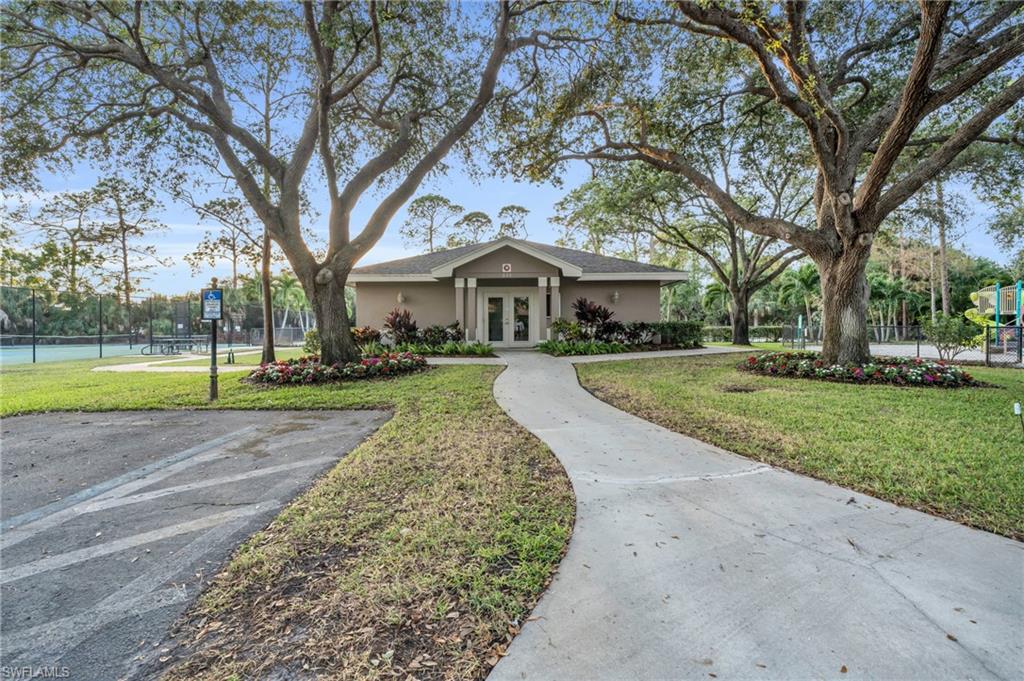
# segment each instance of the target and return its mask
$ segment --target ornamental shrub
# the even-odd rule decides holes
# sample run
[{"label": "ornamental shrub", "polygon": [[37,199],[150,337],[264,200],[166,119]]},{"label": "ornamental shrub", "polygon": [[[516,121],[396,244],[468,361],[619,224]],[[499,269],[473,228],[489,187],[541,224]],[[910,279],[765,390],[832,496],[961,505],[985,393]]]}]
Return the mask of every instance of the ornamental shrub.
[{"label": "ornamental shrub", "polygon": [[537,348],[542,352],[556,356],[574,356],[612,354],[630,352],[633,348],[622,343],[614,341],[599,341],[595,340],[583,341],[545,340],[538,344]]},{"label": "ornamental shrub", "polygon": [[729,326],[714,325],[703,327],[702,336],[704,341],[711,342],[731,342],[732,338],[732,328]]},{"label": "ornamental shrub", "polygon": [[577,321],[558,318],[552,321],[551,327],[553,336],[557,339],[568,341],[579,341],[584,339],[584,332],[579,322]]},{"label": "ornamental shrub", "polygon": [[351,330],[354,342],[358,345],[374,342],[379,342],[381,339],[381,333],[380,331],[369,326],[363,326],[361,327],[353,327]]},{"label": "ornamental shrub", "polygon": [[321,344],[318,329],[314,328],[307,331],[304,336],[303,352],[312,355],[319,355],[321,348]]},{"label": "ornamental shrub", "polygon": [[395,308],[385,316],[383,330],[389,337],[391,342],[396,345],[404,343],[414,342],[417,340],[418,332],[417,324],[408,309],[403,309]]},{"label": "ornamental shrub", "polygon": [[654,339],[655,331],[654,326],[650,323],[638,321],[631,321],[622,325],[622,330],[621,337],[623,342],[629,345],[648,345],[652,343]]},{"label": "ornamental shrub", "polygon": [[418,335],[418,340],[432,346],[438,346],[448,342],[459,342],[463,340],[463,334],[458,320],[446,326],[442,325],[432,325],[420,331]]},{"label": "ornamental shrub", "polygon": [[773,352],[749,356],[739,368],[759,375],[805,378],[840,382],[885,384],[903,386],[936,387],[956,388],[983,385],[960,367],[949,365],[944,362],[918,358],[890,357],[875,357],[868,364],[830,365],[823,362],[819,353],[802,351],[798,352]]},{"label": "ornamental shrub", "polygon": [[701,347],[703,325],[698,321],[663,321],[652,324],[654,331],[661,336],[661,343],[687,349]]},{"label": "ornamental shrub", "polygon": [[749,335],[751,339],[759,339],[765,342],[781,342],[783,331],[783,326],[779,325],[756,325],[749,328]]},{"label": "ornamental shrub", "polygon": [[610,340],[621,327],[617,322],[612,322],[613,312],[608,308],[584,297],[579,297],[571,305],[572,309],[585,337],[590,339],[601,340]]},{"label": "ornamental shrub", "polygon": [[477,342],[455,341],[447,341],[439,344],[431,344],[423,342],[404,343],[396,345],[394,349],[400,352],[410,352],[417,354],[431,356],[493,356],[493,348],[490,344]]},{"label": "ornamental shrub", "polygon": [[963,317],[938,313],[934,322],[928,317],[922,318],[921,323],[924,337],[936,347],[941,360],[950,361],[965,350],[978,346],[980,339],[978,327],[970,322],[966,321]]},{"label": "ornamental shrub", "polygon": [[322,364],[318,356],[313,355],[263,364],[251,372],[246,380],[252,383],[279,385],[300,384],[316,384],[401,375],[422,370],[428,366],[424,357],[410,353],[385,353],[378,355],[365,356],[358,362],[337,363],[330,365]]}]

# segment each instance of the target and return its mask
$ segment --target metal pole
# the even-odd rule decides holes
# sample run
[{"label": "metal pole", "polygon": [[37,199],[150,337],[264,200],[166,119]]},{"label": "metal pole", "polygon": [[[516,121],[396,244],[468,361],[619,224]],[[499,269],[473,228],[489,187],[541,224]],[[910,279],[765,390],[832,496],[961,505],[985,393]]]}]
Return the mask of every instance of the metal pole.
[{"label": "metal pole", "polygon": [[920,358],[921,331],[921,326],[916,327],[917,330],[915,335],[916,339],[916,358]]},{"label": "metal pole", "polygon": [[211,341],[210,345],[211,351],[210,381],[209,398],[212,402],[218,398],[217,352],[217,321],[211,321]]},{"label": "metal pole", "polygon": [[149,301],[149,318],[148,322],[149,332],[149,338],[150,352],[154,351],[153,350],[153,300],[152,295]]},{"label": "metal pole", "polygon": [[101,293],[98,297],[98,315],[99,337],[99,357],[103,359],[103,307],[102,305],[103,297]]},{"label": "metal pole", "polygon": [[1024,347],[1021,346],[1024,345],[1024,326],[1018,324],[1017,331],[1017,363],[1020,364],[1024,363]]},{"label": "metal pole", "polygon": [[[211,320],[211,337],[210,348],[211,356],[209,397],[210,401],[215,401],[218,397],[217,351],[217,328],[218,320]],[[211,289],[217,289],[217,278],[211,278]],[[204,302],[201,298],[200,304],[201,312],[201,316],[205,316],[203,310]]]},{"label": "metal pole", "polygon": [[1024,325],[1024,316],[1022,316],[1022,312],[1024,312],[1024,280],[1018,280],[1016,284],[1016,307],[1017,325],[1020,326]]},{"label": "metal pole", "polygon": [[985,340],[985,366],[990,366],[990,348],[989,333],[992,328],[986,325],[984,334]]},{"label": "metal pole", "polygon": [[36,295],[34,287],[31,290],[31,297],[32,305],[31,303],[32,315],[32,364],[36,363],[37,326],[36,313]]},{"label": "metal pole", "polygon": [[995,285],[995,327],[998,329],[1000,325],[1001,309],[1001,284],[997,282]]}]

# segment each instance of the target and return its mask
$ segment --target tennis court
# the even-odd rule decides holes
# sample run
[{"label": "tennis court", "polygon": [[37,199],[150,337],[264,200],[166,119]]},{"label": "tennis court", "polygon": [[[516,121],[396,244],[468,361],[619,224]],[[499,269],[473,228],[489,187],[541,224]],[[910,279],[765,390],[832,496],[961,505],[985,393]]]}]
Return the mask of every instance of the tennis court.
[{"label": "tennis court", "polygon": [[[144,343],[133,342],[129,343],[127,337],[118,337],[104,338],[101,346],[97,337],[49,337],[39,339],[34,348],[34,362],[67,361],[120,356],[140,353]],[[29,336],[27,343],[20,337],[3,336],[0,346],[0,366],[27,364],[33,363],[33,345]]]}]

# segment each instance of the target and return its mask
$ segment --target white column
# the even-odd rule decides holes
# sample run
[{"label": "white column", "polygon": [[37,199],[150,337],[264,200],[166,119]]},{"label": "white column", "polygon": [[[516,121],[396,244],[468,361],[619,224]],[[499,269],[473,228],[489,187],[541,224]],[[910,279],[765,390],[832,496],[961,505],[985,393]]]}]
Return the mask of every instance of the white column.
[{"label": "white column", "polygon": [[465,328],[468,340],[480,340],[477,336],[477,278],[469,278],[465,280],[467,292],[466,299],[466,323]]},{"label": "white column", "polygon": [[551,316],[552,320],[557,319],[562,317],[560,291],[559,292],[560,281],[559,277],[552,277],[549,281],[551,289]]},{"label": "white column", "polygon": [[465,280],[462,278],[454,278],[455,307],[455,318],[465,334],[466,329],[465,304],[465,293],[464,288]]},{"label": "white column", "polygon": [[550,338],[549,327],[549,322],[547,317],[546,300],[548,281],[548,277],[538,277],[538,306],[539,310],[538,319],[538,330],[539,336],[538,340]]}]

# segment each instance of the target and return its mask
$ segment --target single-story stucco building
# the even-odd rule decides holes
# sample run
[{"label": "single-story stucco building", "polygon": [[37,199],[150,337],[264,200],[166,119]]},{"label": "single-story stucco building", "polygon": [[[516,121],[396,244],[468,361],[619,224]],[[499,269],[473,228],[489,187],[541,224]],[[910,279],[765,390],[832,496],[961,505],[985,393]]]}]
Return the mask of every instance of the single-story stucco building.
[{"label": "single-story stucco building", "polygon": [[501,347],[530,346],[550,336],[551,320],[571,315],[570,304],[580,296],[611,308],[617,320],[655,322],[660,320],[660,286],[688,278],[682,271],[582,251],[511,238],[502,239],[356,268],[347,280],[356,290],[356,323],[381,328],[385,315],[397,307],[410,310],[420,328],[436,324],[445,325],[458,321],[468,340],[479,340]]}]

